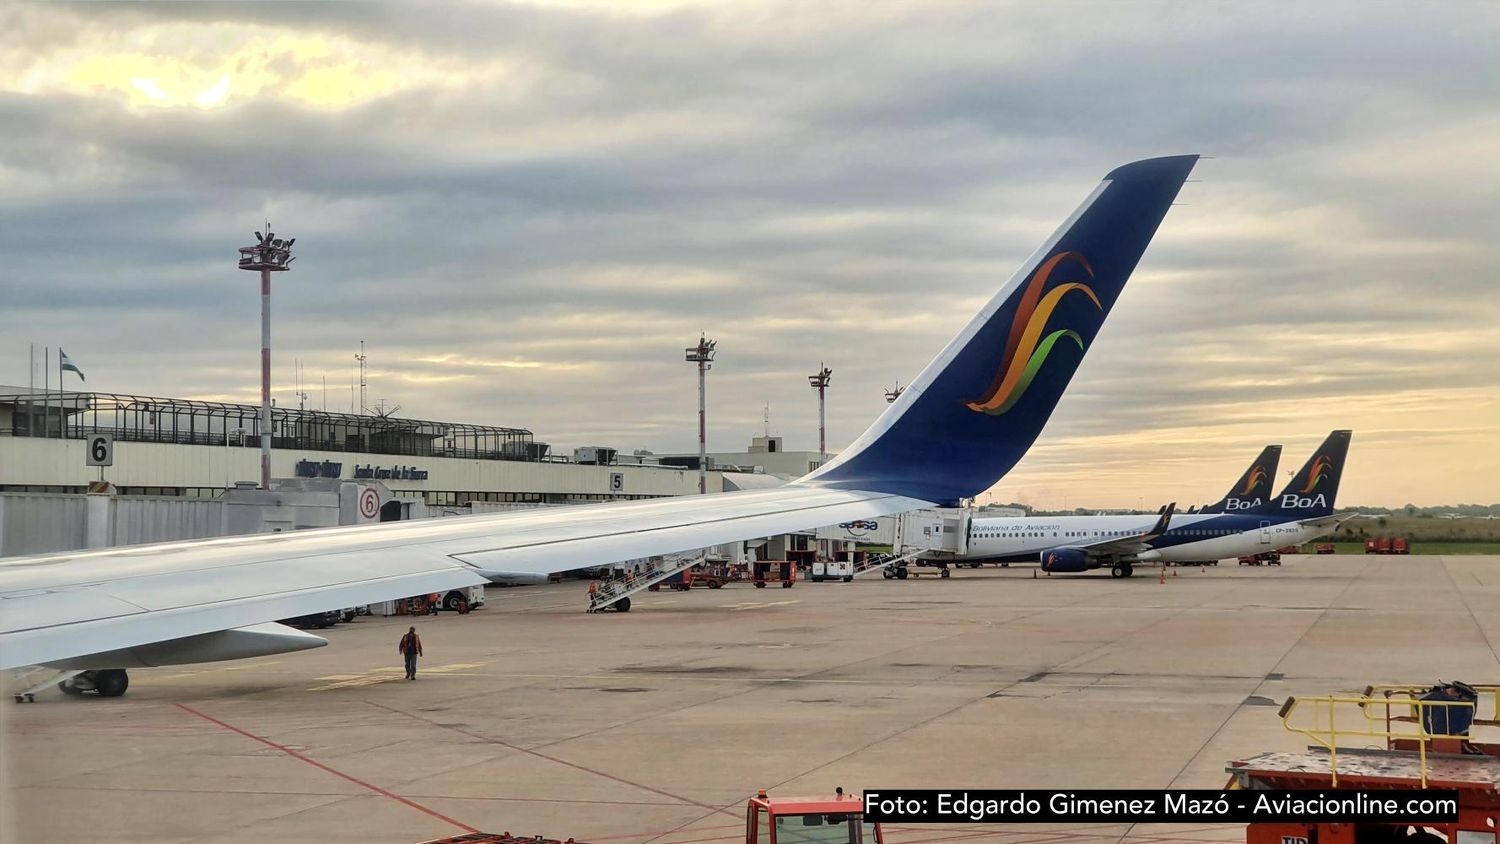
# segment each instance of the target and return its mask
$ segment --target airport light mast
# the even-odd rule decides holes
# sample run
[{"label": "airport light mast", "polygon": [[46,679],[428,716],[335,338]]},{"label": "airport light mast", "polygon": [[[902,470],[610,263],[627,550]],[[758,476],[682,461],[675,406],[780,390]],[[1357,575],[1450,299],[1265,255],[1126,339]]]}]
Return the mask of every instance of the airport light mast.
[{"label": "airport light mast", "polygon": [[289,254],[295,238],[283,240],[275,237],[267,224],[265,233],[253,232],[258,244],[239,249],[240,257],[238,263],[239,269],[261,272],[261,328],[262,340],[261,363],[261,403],[259,425],[261,456],[261,488],[269,491],[272,432],[270,389],[271,369],[270,330],[270,310],[271,272],[288,271],[294,258]]},{"label": "airport light mast", "polygon": [[819,403],[819,442],[820,464],[826,463],[827,458],[826,443],[826,423],[825,406],[826,392],[831,380],[831,370],[820,363],[820,372],[814,375],[807,376],[811,387],[817,391]]},{"label": "airport light mast", "polygon": [[706,494],[706,374],[710,368],[716,352],[716,342],[700,335],[700,342],[694,347],[685,348],[685,360],[698,365],[698,430],[699,452],[699,494]]}]

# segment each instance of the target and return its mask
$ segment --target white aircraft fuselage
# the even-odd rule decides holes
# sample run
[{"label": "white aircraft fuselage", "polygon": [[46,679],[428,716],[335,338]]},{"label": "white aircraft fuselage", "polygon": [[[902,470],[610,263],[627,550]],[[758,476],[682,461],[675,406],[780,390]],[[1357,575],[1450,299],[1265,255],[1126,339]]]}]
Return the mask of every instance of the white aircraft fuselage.
[{"label": "white aircraft fuselage", "polygon": [[[1308,525],[1297,519],[1274,515],[1175,514],[1166,533],[1145,542],[1152,548],[1126,558],[1133,561],[1192,562],[1224,559],[1263,552],[1287,545],[1300,544],[1331,531],[1330,524]],[[967,554],[959,560],[1034,561],[1045,551],[1066,547],[1083,546],[1118,537],[1136,536],[1149,530],[1157,519],[1155,514],[1004,518],[973,519]]]}]

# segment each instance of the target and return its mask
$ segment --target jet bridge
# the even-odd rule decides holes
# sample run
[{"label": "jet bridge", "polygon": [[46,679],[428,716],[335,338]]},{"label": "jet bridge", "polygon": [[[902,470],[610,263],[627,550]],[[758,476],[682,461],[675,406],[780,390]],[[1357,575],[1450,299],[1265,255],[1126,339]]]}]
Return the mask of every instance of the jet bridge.
[{"label": "jet bridge", "polygon": [[904,513],[899,516],[893,550],[901,556],[920,551],[922,558],[939,559],[967,554],[972,511],[967,508],[938,508]]}]

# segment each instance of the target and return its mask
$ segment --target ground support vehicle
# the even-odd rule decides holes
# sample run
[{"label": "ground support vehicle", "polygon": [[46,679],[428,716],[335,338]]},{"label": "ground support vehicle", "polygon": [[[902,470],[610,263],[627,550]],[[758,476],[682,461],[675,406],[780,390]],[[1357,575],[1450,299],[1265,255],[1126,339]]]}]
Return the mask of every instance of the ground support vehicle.
[{"label": "ground support vehicle", "polygon": [[[844,795],[841,788],[834,797],[770,797],[764,789],[747,802],[743,844],[886,844],[881,824],[863,821],[863,798],[860,794]],[[570,838],[563,840],[541,836],[519,837],[507,832],[500,834],[476,832],[427,841],[422,844],[586,844]]]},{"label": "ground support vehicle", "polygon": [[1500,821],[1500,744],[1471,740],[1472,727],[1500,728],[1496,713],[1500,685],[1469,686],[1461,683],[1440,683],[1434,686],[1414,685],[1368,686],[1360,696],[1290,697],[1279,712],[1284,726],[1314,742],[1305,752],[1268,752],[1228,763],[1229,789],[1266,789],[1335,792],[1339,789],[1377,789],[1383,792],[1415,792],[1421,789],[1454,789],[1458,795],[1458,820],[1390,823],[1257,823],[1246,826],[1246,844],[1398,844],[1464,844],[1493,841]]},{"label": "ground support vehicle", "polygon": [[795,561],[772,561],[756,560],[751,563],[754,584],[756,588],[764,588],[768,583],[779,582],[782,588],[791,588],[797,578],[797,567]]},{"label": "ground support vehicle", "polygon": [[770,797],[764,789],[747,802],[744,844],[884,844],[883,832],[879,824],[863,821],[863,798],[860,794],[845,795],[840,788],[835,797]]},{"label": "ground support vehicle", "polygon": [[854,563],[850,561],[814,561],[812,565],[809,579],[814,582],[821,582],[827,580],[841,580],[845,582],[851,582],[855,573]]}]

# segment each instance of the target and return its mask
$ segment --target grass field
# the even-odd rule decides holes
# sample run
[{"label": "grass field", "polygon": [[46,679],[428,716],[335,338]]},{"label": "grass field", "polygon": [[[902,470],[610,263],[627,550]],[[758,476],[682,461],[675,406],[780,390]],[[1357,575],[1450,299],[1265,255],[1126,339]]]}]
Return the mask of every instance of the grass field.
[{"label": "grass field", "polygon": [[1394,515],[1352,519],[1341,525],[1336,541],[1360,541],[1368,537],[1406,537],[1411,543],[1479,543],[1500,544],[1500,520],[1489,520],[1473,518],[1449,519]]},{"label": "grass field", "polygon": [[[1419,542],[1412,542],[1410,553],[1426,555],[1500,555],[1500,542]],[[1338,541],[1334,543],[1338,554],[1364,554],[1364,542],[1354,542]],[[1316,543],[1310,543],[1308,547],[1309,552]]]}]

